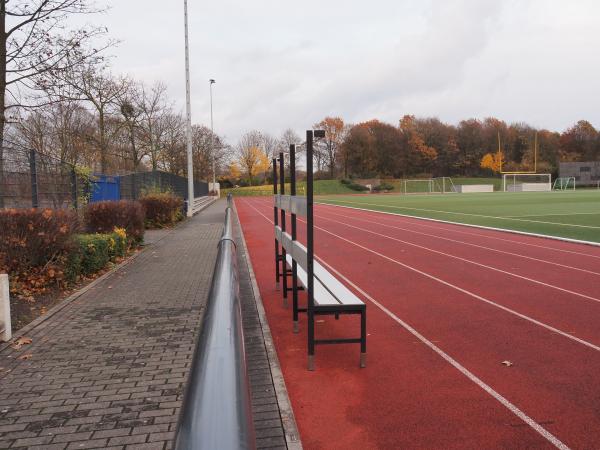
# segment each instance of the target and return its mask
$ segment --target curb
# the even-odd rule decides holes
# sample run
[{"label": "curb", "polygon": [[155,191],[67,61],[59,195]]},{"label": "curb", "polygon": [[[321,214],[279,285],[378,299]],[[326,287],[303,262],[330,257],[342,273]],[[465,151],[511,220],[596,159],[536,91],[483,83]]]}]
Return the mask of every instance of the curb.
[{"label": "curb", "polygon": [[370,212],[405,217],[415,219],[447,224],[464,226],[468,227],[501,232],[527,236],[542,238],[559,241],[580,244],[595,247],[600,247],[600,243],[557,236],[547,235],[522,231],[478,225],[459,222],[454,222],[445,220],[414,216],[406,214],[375,210],[371,209],[354,207],[323,202],[314,202],[323,205],[332,206],[336,207]]},{"label": "curb", "polygon": [[285,383],[270,330],[253,268],[248,251],[245,238],[234,200],[233,208],[239,229],[246,262],[249,271],[254,299],[256,304],[268,359],[275,391],[282,421],[287,448],[291,450],[301,450],[303,449],[295,418]]}]

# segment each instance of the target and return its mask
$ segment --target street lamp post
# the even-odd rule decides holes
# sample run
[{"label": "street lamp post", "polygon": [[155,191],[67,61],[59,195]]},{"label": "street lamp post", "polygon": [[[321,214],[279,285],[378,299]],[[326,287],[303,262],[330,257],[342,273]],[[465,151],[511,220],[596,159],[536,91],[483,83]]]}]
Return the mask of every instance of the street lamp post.
[{"label": "street lamp post", "polygon": [[192,142],[191,109],[190,79],[189,56],[188,21],[188,13],[187,0],[184,0],[184,17],[185,39],[185,61],[186,83],[186,113],[187,125],[186,129],[187,151],[187,167],[188,189],[188,195],[187,216],[192,218],[193,214],[194,194],[193,165]]},{"label": "street lamp post", "polygon": [[212,85],[217,82],[213,79],[209,79],[210,101],[210,108],[211,130],[211,142],[212,164],[213,174],[212,191],[216,191],[216,159],[214,145],[214,137],[213,114],[213,102],[212,89]]}]

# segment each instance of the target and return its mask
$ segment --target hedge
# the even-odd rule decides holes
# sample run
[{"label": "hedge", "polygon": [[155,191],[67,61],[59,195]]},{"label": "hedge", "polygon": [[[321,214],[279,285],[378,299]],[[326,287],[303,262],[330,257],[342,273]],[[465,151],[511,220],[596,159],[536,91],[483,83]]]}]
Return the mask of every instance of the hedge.
[{"label": "hedge", "polygon": [[145,211],[145,223],[147,228],[160,228],[171,225],[183,219],[183,199],[170,193],[152,193],[146,195],[139,200]]},{"label": "hedge", "polygon": [[116,258],[125,256],[128,247],[127,238],[125,234],[121,229],[109,234],[87,234],[75,235],[74,240],[75,244],[73,249],[69,254],[66,262],[65,275],[69,281],[74,281],[81,275],[89,275],[97,272],[103,269],[108,263]]},{"label": "hedge", "polygon": [[84,213],[84,221],[87,232],[105,234],[112,233],[115,227],[125,229],[127,235],[132,243],[139,243],[143,242],[144,228],[144,211],[140,202],[134,201],[123,200],[119,201],[105,201],[88,204]]}]

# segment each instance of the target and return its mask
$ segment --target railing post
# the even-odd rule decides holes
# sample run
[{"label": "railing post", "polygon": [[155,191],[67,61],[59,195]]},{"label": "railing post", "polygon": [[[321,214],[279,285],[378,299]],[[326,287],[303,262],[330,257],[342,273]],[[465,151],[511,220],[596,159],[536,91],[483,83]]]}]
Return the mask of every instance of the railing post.
[{"label": "railing post", "polygon": [[37,176],[36,155],[36,151],[31,148],[29,157],[30,171],[31,186],[32,204],[32,208],[38,208],[39,204],[38,191],[38,180]]}]

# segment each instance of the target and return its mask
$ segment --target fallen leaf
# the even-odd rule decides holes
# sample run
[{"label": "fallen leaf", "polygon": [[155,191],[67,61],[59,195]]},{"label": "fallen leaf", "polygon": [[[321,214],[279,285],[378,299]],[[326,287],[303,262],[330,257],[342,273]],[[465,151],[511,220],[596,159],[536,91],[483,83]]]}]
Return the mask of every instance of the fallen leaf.
[{"label": "fallen leaf", "polygon": [[13,343],[12,348],[16,350],[18,350],[24,345],[28,345],[32,343],[32,339],[27,337],[21,337],[17,338]]},{"label": "fallen leaf", "polygon": [[502,364],[508,367],[514,366],[513,365],[513,363],[507,360],[506,360],[501,363]]},{"label": "fallen leaf", "polygon": [[18,359],[21,360],[26,360],[30,359],[33,355],[30,353],[26,354],[24,354],[19,357]]}]

